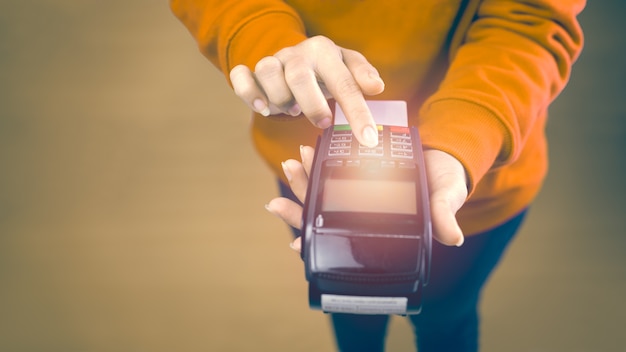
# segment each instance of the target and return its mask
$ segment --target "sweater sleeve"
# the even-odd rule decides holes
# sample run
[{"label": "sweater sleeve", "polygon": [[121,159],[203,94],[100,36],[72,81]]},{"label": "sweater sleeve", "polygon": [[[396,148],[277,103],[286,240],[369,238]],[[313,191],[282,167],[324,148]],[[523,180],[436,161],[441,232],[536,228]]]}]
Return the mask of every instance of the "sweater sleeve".
[{"label": "sweater sleeve", "polygon": [[582,49],[583,39],[581,29],[576,18],[585,6],[585,0],[483,0],[462,42],[451,58],[450,65],[445,77],[438,89],[425,103],[420,112],[420,132],[425,146],[446,151],[462,162],[468,174],[470,192],[489,170],[514,162],[524,146],[526,138],[539,118],[544,118],[548,106],[562,90],[569,78],[571,67]]},{"label": "sweater sleeve", "polygon": [[228,77],[231,69],[238,64],[245,64],[253,70],[255,65],[261,58],[274,54],[282,48],[295,45],[306,38],[304,26],[297,13],[289,6],[282,1],[274,0],[170,0],[170,6],[172,11],[185,26],[197,42],[201,53],[205,56]]}]

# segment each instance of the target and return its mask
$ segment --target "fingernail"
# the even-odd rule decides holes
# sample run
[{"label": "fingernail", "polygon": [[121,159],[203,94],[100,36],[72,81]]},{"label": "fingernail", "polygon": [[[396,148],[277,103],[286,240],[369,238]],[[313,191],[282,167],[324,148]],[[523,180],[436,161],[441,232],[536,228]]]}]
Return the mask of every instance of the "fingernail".
[{"label": "fingernail", "polygon": [[288,181],[289,182],[293,181],[292,180],[292,175],[286,166],[287,165],[283,162],[281,162],[281,164],[284,174]]},{"label": "fingernail", "polygon": [[365,127],[362,132],[363,142],[367,147],[374,147],[378,145],[378,133],[376,129],[372,126],[370,125],[365,126]]},{"label": "fingernail", "polygon": [[368,75],[370,79],[371,79],[375,80],[379,82],[384,86],[385,84],[384,82],[377,72],[373,71],[370,71]]},{"label": "fingernail", "polygon": [[460,236],[460,237],[456,244],[455,244],[457,247],[461,247],[463,245],[464,241],[464,236]]},{"label": "fingernail", "polygon": [[329,118],[325,118],[317,122],[317,126],[322,129],[325,129],[331,126],[331,119]]},{"label": "fingernail", "polygon": [[299,115],[301,114],[301,110],[299,105],[296,102],[288,111],[289,115],[294,116],[294,117]]},{"label": "fingernail", "polygon": [[296,252],[300,252],[299,251],[295,246],[293,242],[290,242],[289,245],[290,249],[291,249]]},{"label": "fingernail", "polygon": [[304,155],[303,150],[304,152],[304,146],[302,145],[299,146],[301,161],[304,161]]},{"label": "fingernail", "polygon": [[269,204],[265,204],[264,206],[267,211],[274,216],[280,218],[280,216],[274,212],[274,211],[270,206]]},{"label": "fingernail", "polygon": [[255,99],[253,103],[253,106],[256,111],[262,115],[266,117],[270,115],[270,110],[268,106],[260,99]]}]

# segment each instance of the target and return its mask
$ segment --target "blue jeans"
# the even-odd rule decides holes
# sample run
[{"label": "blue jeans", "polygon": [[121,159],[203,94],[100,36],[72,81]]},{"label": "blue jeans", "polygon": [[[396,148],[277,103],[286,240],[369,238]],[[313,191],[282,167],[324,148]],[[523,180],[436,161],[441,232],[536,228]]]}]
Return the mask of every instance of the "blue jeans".
[{"label": "blue jeans", "polygon": [[[408,317],[413,325],[416,339],[416,344],[420,352],[469,352],[478,351],[479,323],[478,306],[482,288],[522,223],[526,211],[524,211],[497,227],[479,234],[467,237],[462,247],[454,247],[444,246],[433,240],[431,272],[430,280],[423,292],[422,313]],[[340,351],[383,351],[389,317],[384,315],[330,314],[337,344]],[[280,183],[281,195],[296,200],[288,187]],[[294,228],[294,235],[299,236],[300,231]]]}]

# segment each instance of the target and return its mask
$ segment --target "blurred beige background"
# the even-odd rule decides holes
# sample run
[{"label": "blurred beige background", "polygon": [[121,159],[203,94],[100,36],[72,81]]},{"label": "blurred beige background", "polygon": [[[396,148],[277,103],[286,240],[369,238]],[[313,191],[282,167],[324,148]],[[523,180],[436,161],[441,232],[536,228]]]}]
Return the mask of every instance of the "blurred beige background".
[{"label": "blurred beige background", "polygon": [[[276,193],[273,177],[255,154],[248,137],[248,112],[226,85],[222,76],[199,54],[192,39],[170,13],[166,1],[27,0],[17,1],[0,0],[0,351],[329,351],[334,346],[324,314],[308,310],[301,261],[288,247],[289,230],[262,207]],[[524,227],[486,291],[483,307],[483,351],[626,351],[626,336],[622,332],[626,315],[626,232],[623,227],[625,211],[626,89],[623,1],[592,1],[581,18],[587,33],[587,48],[575,68],[571,84],[555,104],[548,130],[551,140],[552,172]],[[404,319],[393,318],[388,345],[391,351],[411,350],[411,333]]]}]

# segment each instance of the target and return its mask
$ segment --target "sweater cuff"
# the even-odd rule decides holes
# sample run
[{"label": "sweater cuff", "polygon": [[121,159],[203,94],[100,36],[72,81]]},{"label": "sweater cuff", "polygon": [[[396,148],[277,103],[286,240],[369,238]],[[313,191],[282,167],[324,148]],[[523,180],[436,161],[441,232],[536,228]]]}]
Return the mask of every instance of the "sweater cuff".
[{"label": "sweater cuff", "polygon": [[428,104],[421,112],[419,123],[420,136],[425,149],[435,149],[443,151],[457,158],[462,164],[466,172],[468,192],[468,198],[475,189],[476,185],[482,178],[497,162],[500,157],[505,154],[507,140],[505,127],[493,112],[481,106],[471,102],[457,99],[441,99]]}]

